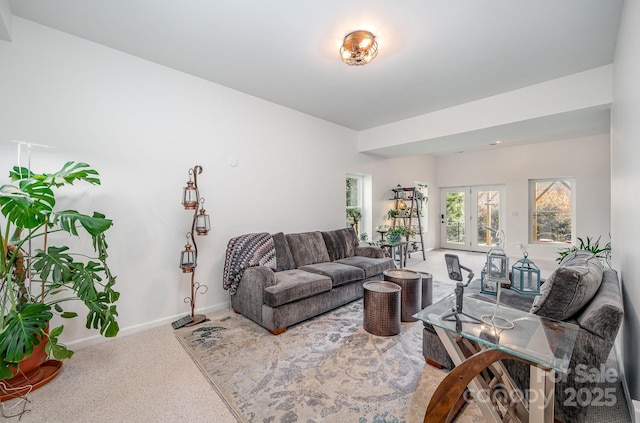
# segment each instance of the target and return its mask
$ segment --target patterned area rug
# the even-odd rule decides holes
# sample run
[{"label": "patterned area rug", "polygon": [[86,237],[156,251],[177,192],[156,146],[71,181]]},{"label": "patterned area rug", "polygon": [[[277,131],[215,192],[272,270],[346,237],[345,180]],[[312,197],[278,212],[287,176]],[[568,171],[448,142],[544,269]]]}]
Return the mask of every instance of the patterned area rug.
[{"label": "patterned area rug", "polygon": [[[279,336],[273,336],[256,324],[239,315],[231,314],[220,317],[192,328],[183,328],[175,332],[177,337],[241,422],[339,422],[382,423],[422,422],[430,397],[446,373],[425,364],[422,352],[422,322],[402,323],[401,335],[387,337],[374,336],[362,329],[363,311],[362,299],[340,308],[294,326]],[[458,421],[482,421],[480,413],[475,406],[469,406]],[[443,284],[434,291],[434,300],[451,292],[452,285]]]}]

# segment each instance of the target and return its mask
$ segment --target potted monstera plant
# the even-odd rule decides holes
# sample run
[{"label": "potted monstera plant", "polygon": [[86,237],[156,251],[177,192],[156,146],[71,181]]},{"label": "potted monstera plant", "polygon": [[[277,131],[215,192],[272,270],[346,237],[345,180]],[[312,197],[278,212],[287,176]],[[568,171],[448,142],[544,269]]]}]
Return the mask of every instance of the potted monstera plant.
[{"label": "potted monstera plant", "polygon": [[[99,173],[84,163],[68,162],[56,173],[35,173],[24,167],[14,167],[9,173],[11,183],[0,186],[0,339],[0,380],[7,386],[14,386],[11,382],[27,376],[20,365],[36,354],[57,361],[71,357],[73,352],[57,341],[65,326],[50,327],[50,322],[55,314],[66,320],[78,317],[78,313],[68,306],[73,301],[84,305],[81,309],[86,311],[86,328],[98,330],[105,337],[113,337],[119,332],[116,304],[120,294],[114,290],[115,278],[107,265],[108,247],[104,234],[112,225],[112,221],[100,213],[84,214],[75,210],[56,210],[56,193],[59,188],[79,182],[100,185]],[[65,198],[70,196],[70,188],[65,188]],[[44,353],[37,352],[44,347]]]}]

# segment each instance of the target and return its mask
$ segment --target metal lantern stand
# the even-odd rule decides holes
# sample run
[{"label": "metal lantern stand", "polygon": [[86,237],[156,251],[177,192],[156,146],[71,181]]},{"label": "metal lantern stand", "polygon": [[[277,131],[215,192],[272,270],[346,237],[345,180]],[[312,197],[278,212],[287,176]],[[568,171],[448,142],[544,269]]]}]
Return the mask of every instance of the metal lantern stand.
[{"label": "metal lantern stand", "polygon": [[[202,166],[197,165],[188,171],[190,179],[183,191],[182,203],[185,209],[194,211],[192,220],[191,231],[186,234],[187,239],[187,243],[181,254],[180,265],[182,272],[191,274],[191,291],[190,296],[184,298],[184,302],[190,305],[191,311],[191,315],[183,318],[186,323],[179,322],[174,328],[182,326],[192,326],[204,322],[207,316],[200,314],[195,314],[195,300],[198,293],[203,294],[207,292],[208,286],[195,281],[195,272],[197,265],[198,248],[195,239],[195,235],[201,236],[207,235],[210,229],[210,220],[203,206],[205,199],[200,197],[197,180],[197,175],[203,172]],[[190,242],[194,244],[192,250]]]}]

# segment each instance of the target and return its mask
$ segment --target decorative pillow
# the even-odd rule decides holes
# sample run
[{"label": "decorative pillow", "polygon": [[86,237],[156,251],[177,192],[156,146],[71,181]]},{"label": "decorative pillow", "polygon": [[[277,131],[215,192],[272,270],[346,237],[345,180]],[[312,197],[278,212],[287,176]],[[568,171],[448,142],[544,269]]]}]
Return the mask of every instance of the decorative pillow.
[{"label": "decorative pillow", "polygon": [[280,232],[272,235],[276,252],[276,271],[280,271],[289,270],[295,269],[295,263],[288,244],[285,237],[284,232]]},{"label": "decorative pillow", "polygon": [[294,260],[296,268],[306,265],[330,261],[326,246],[322,234],[318,231],[314,232],[287,234],[285,236]]},{"label": "decorative pillow", "polygon": [[589,303],[599,289],[602,280],[603,268],[598,258],[588,251],[578,251],[565,257],[558,267],[545,282],[541,288],[541,295],[536,297],[531,309],[531,313],[558,320],[568,320],[578,313],[583,307]]},{"label": "decorative pillow", "polygon": [[332,231],[322,232],[322,236],[326,245],[330,260],[333,261],[353,256],[355,255],[355,250],[359,243],[354,228],[345,228]]}]

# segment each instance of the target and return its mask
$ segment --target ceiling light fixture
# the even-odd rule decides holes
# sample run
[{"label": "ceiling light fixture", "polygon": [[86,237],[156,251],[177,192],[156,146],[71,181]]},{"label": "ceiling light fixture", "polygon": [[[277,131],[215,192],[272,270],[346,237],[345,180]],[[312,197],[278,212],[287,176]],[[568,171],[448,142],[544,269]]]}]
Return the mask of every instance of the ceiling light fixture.
[{"label": "ceiling light fixture", "polygon": [[341,58],[347,65],[354,66],[359,66],[367,64],[373,60],[377,56],[378,50],[378,45],[375,40],[375,36],[370,32],[365,30],[357,30],[346,35],[341,46],[340,51]]}]

